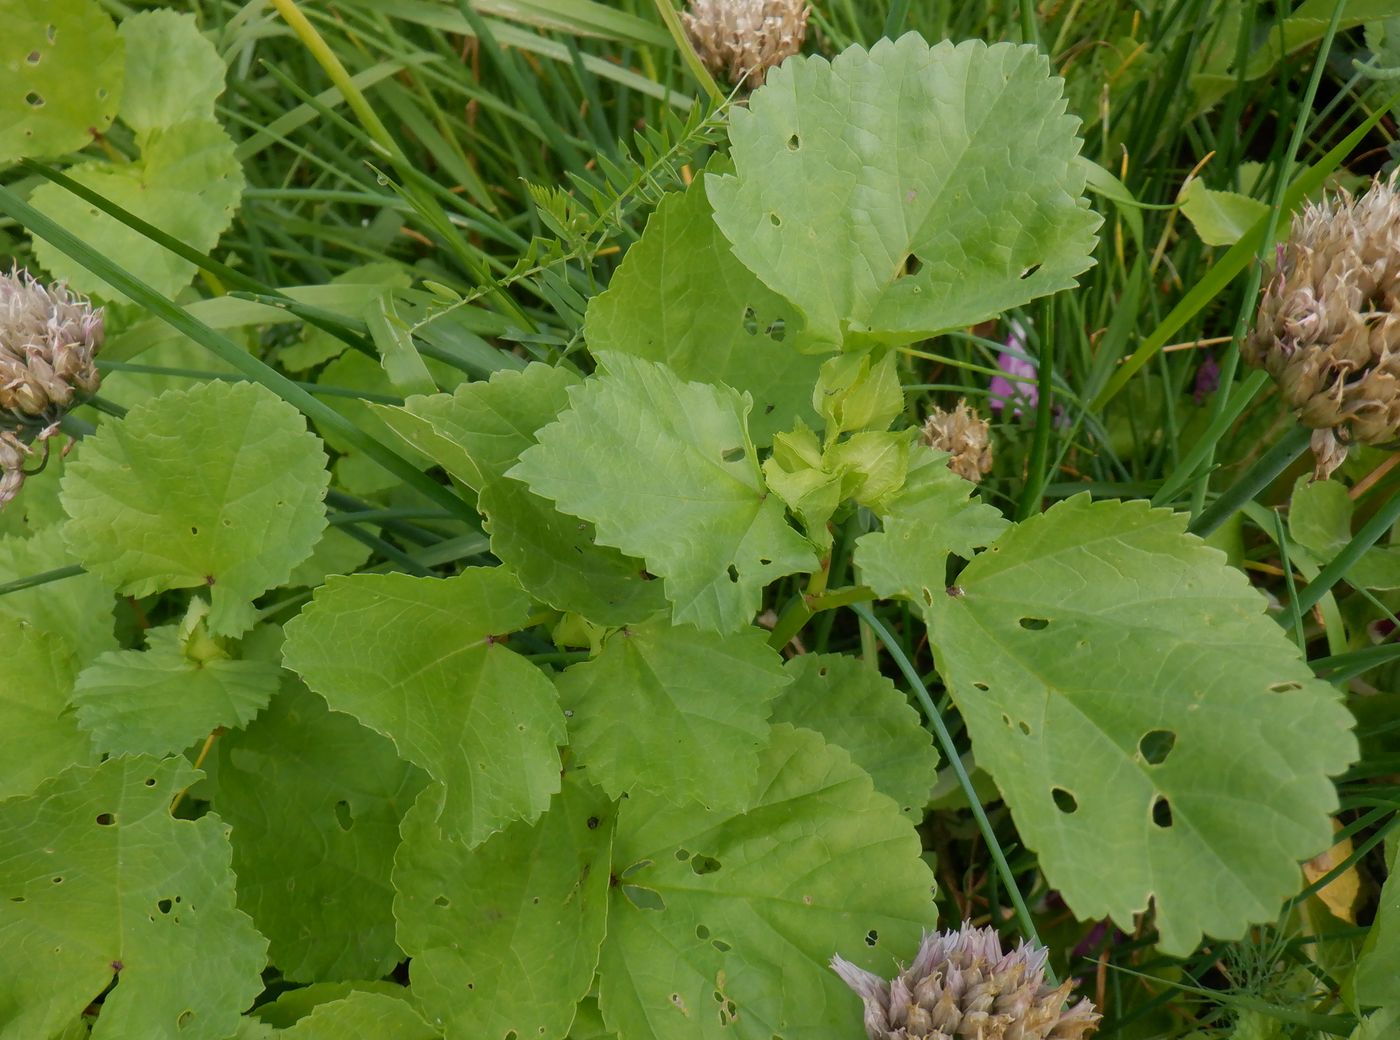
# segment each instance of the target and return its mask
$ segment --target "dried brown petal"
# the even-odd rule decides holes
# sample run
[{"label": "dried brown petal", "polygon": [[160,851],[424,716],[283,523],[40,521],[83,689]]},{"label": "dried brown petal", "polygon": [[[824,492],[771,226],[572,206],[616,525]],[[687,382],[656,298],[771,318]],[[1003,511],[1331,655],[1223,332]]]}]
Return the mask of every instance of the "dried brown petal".
[{"label": "dried brown petal", "polygon": [[928,416],[922,430],[923,441],[937,450],[950,454],[949,468],[963,478],[976,483],[992,468],[993,459],[990,441],[990,424],[969,407],[964,400],[960,400],[955,408],[949,411],[938,409]]}]

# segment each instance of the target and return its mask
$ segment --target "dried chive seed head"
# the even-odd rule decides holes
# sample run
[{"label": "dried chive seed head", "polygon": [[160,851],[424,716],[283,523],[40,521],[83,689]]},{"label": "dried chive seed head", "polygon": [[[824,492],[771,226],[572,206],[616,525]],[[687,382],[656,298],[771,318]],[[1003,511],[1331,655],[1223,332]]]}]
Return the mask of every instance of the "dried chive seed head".
[{"label": "dried chive seed head", "polygon": [[922,428],[922,440],[931,447],[949,454],[949,469],[975,484],[992,468],[993,459],[990,441],[990,424],[967,405],[965,400],[960,400],[955,408],[949,410],[937,409],[928,416]]},{"label": "dried chive seed head", "polygon": [[1277,249],[1277,261],[1261,299],[1255,326],[1241,347],[1244,360],[1267,370],[1302,423],[1316,431],[1312,439],[1317,476],[1323,479],[1341,464],[1352,441],[1383,446],[1400,438],[1400,200],[1394,175],[1355,197],[1346,192],[1307,207],[1294,219],[1289,240]]},{"label": "dried chive seed head", "polygon": [[681,15],[688,37],[702,61],[712,74],[736,86],[751,90],[763,84],[768,70],[799,51],[805,38],[810,8],[804,0],[691,0],[688,11]]},{"label": "dried chive seed head", "polygon": [[1101,1017],[1090,1001],[1082,998],[1066,1009],[1073,984],[1071,980],[1052,988],[1045,980],[1044,968],[1048,954],[1044,948],[1023,942],[1014,950],[1005,954],[993,928],[976,929],[966,921],[959,930],[926,934],[913,963],[889,982],[836,956],[831,963],[834,970],[863,1000],[865,1029],[870,1040],[1080,1040],[1093,1034]]},{"label": "dried chive seed head", "polygon": [[15,268],[8,274],[0,274],[0,507],[15,497],[23,481],[25,460],[33,454],[32,443],[45,441],[52,435],[63,415],[95,393],[101,381],[94,359],[103,342],[104,324],[101,308],[93,308],[87,299],[71,292],[61,283],[46,286],[26,272]]}]

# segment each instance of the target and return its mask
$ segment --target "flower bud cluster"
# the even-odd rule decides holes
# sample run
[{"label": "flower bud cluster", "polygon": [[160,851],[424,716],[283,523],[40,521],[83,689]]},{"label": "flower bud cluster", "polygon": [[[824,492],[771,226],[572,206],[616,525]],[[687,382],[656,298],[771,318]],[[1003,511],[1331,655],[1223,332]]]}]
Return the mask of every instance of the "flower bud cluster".
[{"label": "flower bud cluster", "polygon": [[65,413],[95,393],[101,380],[94,359],[103,342],[103,312],[61,284],[46,286],[19,269],[0,275],[0,506],[14,498],[23,482],[25,461],[35,452],[31,444],[48,440]]},{"label": "flower bud cluster", "polygon": [[1093,1035],[1100,1017],[1086,998],[1065,1009],[1073,983],[1050,986],[1045,979],[1046,949],[1024,943],[1004,955],[997,934],[992,928],[977,929],[965,921],[960,930],[927,934],[912,964],[889,982],[836,956],[831,967],[864,1000],[864,1025],[870,1040],[1076,1040]]},{"label": "flower bud cluster", "polygon": [[1254,328],[1241,347],[1244,360],[1267,370],[1303,424],[1314,429],[1313,446],[1319,477],[1324,477],[1343,462],[1348,443],[1388,444],[1400,437],[1400,198],[1395,177],[1377,182],[1358,198],[1344,192],[1319,204],[1310,204],[1294,220],[1289,241],[1278,249],[1276,266],[1262,297]]},{"label": "flower bud cluster", "polygon": [[750,90],[762,85],[768,70],[799,51],[804,40],[810,9],[804,0],[691,0],[689,11],[681,16],[691,42],[702,61],[713,75]]}]

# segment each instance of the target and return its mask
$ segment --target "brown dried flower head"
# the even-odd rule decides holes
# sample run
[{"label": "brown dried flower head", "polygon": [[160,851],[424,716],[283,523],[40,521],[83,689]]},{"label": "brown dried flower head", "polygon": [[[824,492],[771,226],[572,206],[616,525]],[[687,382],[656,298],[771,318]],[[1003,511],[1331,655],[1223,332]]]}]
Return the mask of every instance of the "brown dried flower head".
[{"label": "brown dried flower head", "polygon": [[706,67],[716,76],[749,90],[762,86],[768,70],[799,51],[804,40],[810,8],[804,0],[691,0],[688,11],[681,16],[691,42]]},{"label": "brown dried flower head", "polygon": [[922,437],[925,443],[937,450],[950,453],[949,468],[962,477],[975,483],[991,470],[993,461],[988,422],[967,405],[965,400],[960,400],[953,410],[936,409],[926,420],[922,430]]},{"label": "brown dried flower head", "polygon": [[1346,192],[1307,207],[1294,219],[1289,241],[1278,249],[1278,261],[1262,297],[1255,326],[1241,348],[1245,360],[1268,371],[1303,424],[1315,430],[1312,440],[1318,478],[1325,478],[1344,460],[1348,443],[1388,444],[1400,438],[1400,199],[1394,174],[1356,198]]},{"label": "brown dried flower head", "polygon": [[912,964],[889,982],[836,956],[831,967],[864,1000],[864,1024],[870,1040],[1080,1040],[1093,1034],[1101,1017],[1086,998],[1065,1009],[1073,984],[1070,980],[1054,988],[1045,981],[1046,949],[1023,942],[1012,952],[1005,953],[993,928],[977,929],[965,921],[959,930],[926,935]]},{"label": "brown dried flower head", "polygon": [[103,342],[103,314],[83,297],[70,293],[62,283],[46,286],[18,268],[0,276],[0,507],[16,496],[23,481],[25,460],[32,452],[31,443],[47,441],[66,412],[96,392],[101,381],[94,359]]}]

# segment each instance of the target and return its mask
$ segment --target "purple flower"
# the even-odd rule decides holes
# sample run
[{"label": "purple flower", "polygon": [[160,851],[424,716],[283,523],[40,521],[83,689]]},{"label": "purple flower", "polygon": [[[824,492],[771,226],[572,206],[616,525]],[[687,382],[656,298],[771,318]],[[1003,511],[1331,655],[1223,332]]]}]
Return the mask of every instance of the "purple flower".
[{"label": "purple flower", "polygon": [[999,353],[996,366],[1010,378],[1000,375],[992,377],[989,387],[990,393],[988,404],[993,411],[1001,411],[1010,404],[1013,416],[1021,416],[1023,406],[1028,409],[1035,407],[1038,401],[1037,379],[1038,375],[1037,365],[1028,355],[1025,328],[1013,318],[1009,323],[1009,333],[1006,343],[1008,349]]},{"label": "purple flower", "polygon": [[1212,355],[1208,354],[1199,366],[1195,376],[1193,394],[1195,402],[1198,406],[1202,405],[1208,397],[1218,389],[1221,373],[1220,367]]}]

